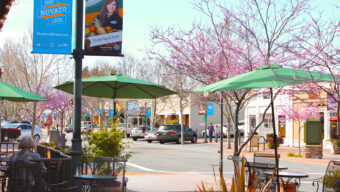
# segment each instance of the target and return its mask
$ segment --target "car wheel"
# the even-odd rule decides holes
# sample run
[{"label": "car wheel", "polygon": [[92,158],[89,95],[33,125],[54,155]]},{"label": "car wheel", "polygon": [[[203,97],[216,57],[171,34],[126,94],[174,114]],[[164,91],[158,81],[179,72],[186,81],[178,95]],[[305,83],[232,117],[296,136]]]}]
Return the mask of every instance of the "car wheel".
[{"label": "car wheel", "polygon": [[197,143],[197,137],[198,136],[194,135],[191,141],[191,143]]},{"label": "car wheel", "polygon": [[160,140],[160,144],[164,144],[164,140]]},{"label": "car wheel", "polygon": [[181,136],[179,136],[176,141],[177,144],[180,144],[181,142]]},{"label": "car wheel", "polygon": [[152,140],[147,140],[148,143],[152,143]]},{"label": "car wheel", "polygon": [[39,143],[40,137],[39,135],[35,135],[34,137],[34,141],[37,143]]},{"label": "car wheel", "polygon": [[8,136],[6,132],[3,137],[4,139],[4,141],[8,141],[9,137],[8,139]]},{"label": "car wheel", "polygon": [[133,137],[133,141],[137,141],[137,138],[135,137]]}]

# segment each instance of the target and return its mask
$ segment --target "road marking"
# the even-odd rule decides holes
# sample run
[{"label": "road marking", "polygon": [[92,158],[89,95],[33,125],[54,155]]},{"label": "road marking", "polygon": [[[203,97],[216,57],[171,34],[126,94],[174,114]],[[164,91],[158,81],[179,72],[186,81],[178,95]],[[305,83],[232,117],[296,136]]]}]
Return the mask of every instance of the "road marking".
[{"label": "road marking", "polygon": [[[148,168],[135,164],[127,162],[126,164],[129,166],[134,167],[141,170],[151,172],[161,173],[176,174],[194,174],[211,173],[211,174],[214,172],[210,171],[212,172],[203,172],[195,171],[181,172],[165,171],[156,170]],[[222,172],[228,174],[232,174],[235,172]]]},{"label": "road marking", "polygon": [[156,150],[150,149],[140,148],[134,147],[131,149],[146,151],[154,152],[158,153],[169,154],[176,154],[172,152],[169,152],[161,150]]}]

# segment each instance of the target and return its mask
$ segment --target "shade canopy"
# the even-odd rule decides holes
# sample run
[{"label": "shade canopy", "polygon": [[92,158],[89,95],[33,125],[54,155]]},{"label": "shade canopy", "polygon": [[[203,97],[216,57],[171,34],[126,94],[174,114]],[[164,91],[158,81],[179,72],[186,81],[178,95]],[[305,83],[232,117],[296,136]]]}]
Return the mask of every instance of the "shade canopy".
[{"label": "shade canopy", "polygon": [[18,102],[26,102],[43,101],[47,101],[48,99],[42,97],[36,94],[26,91],[14,86],[1,81],[0,82],[0,99],[4,99],[9,101]]},{"label": "shade canopy", "polygon": [[253,71],[235,76],[231,78],[220,81],[198,89],[192,90],[195,92],[207,91],[210,92],[231,90],[248,89],[267,88],[271,88],[280,87],[311,82],[330,81],[334,81],[331,75],[323,73],[311,71],[302,70],[290,68],[284,68],[280,65],[272,65],[260,67]]},{"label": "shade canopy", "polygon": [[[117,74],[111,74],[111,75],[95,77],[90,78],[82,79],[82,95],[95,97],[106,98],[111,98],[140,99],[149,99],[161,97],[177,93],[167,88],[162,85],[156,84],[146,81],[135,79],[130,77],[124,76]],[[55,87],[57,89],[73,94],[74,81],[69,81]]]},{"label": "shade canopy", "polygon": [[331,122],[337,122],[339,118],[340,117],[334,117],[329,120]]}]

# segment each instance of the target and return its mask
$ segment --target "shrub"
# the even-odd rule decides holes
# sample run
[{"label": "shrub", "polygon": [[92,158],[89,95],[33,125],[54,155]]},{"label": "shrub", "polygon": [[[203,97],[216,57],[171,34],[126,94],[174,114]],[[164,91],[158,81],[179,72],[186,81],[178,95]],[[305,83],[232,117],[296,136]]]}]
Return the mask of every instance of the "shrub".
[{"label": "shrub", "polygon": [[292,153],[288,153],[288,156],[291,157],[295,157],[302,158],[303,156],[298,154]]},{"label": "shrub", "polygon": [[336,147],[340,147],[340,140],[334,140],[334,146]]},{"label": "shrub", "polygon": [[[268,142],[268,148],[273,149],[275,148],[274,145],[275,147],[274,142]],[[279,143],[277,143],[277,149],[279,147]]]},{"label": "shrub", "polygon": [[[94,157],[116,157],[121,156],[121,152],[125,149],[130,147],[130,142],[125,142],[122,140],[124,136],[124,132],[121,132],[116,123],[112,123],[109,128],[102,127],[96,132],[87,132],[86,131],[84,140],[89,142],[89,148]],[[131,154],[127,154],[126,157],[129,158]]]},{"label": "shrub", "polygon": [[170,120],[166,121],[166,124],[178,124],[180,122],[177,120]]}]

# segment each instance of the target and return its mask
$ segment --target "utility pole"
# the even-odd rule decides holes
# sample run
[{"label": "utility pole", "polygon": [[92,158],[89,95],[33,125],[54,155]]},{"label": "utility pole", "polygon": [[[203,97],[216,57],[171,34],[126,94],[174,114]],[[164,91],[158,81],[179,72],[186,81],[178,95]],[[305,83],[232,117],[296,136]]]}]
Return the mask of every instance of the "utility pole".
[{"label": "utility pole", "polygon": [[[208,134],[207,129],[207,99],[205,98],[205,110],[204,115],[205,127],[204,142],[205,143],[209,142],[207,140],[207,132]],[[208,96],[208,92],[204,92],[204,97],[206,97]]]}]

